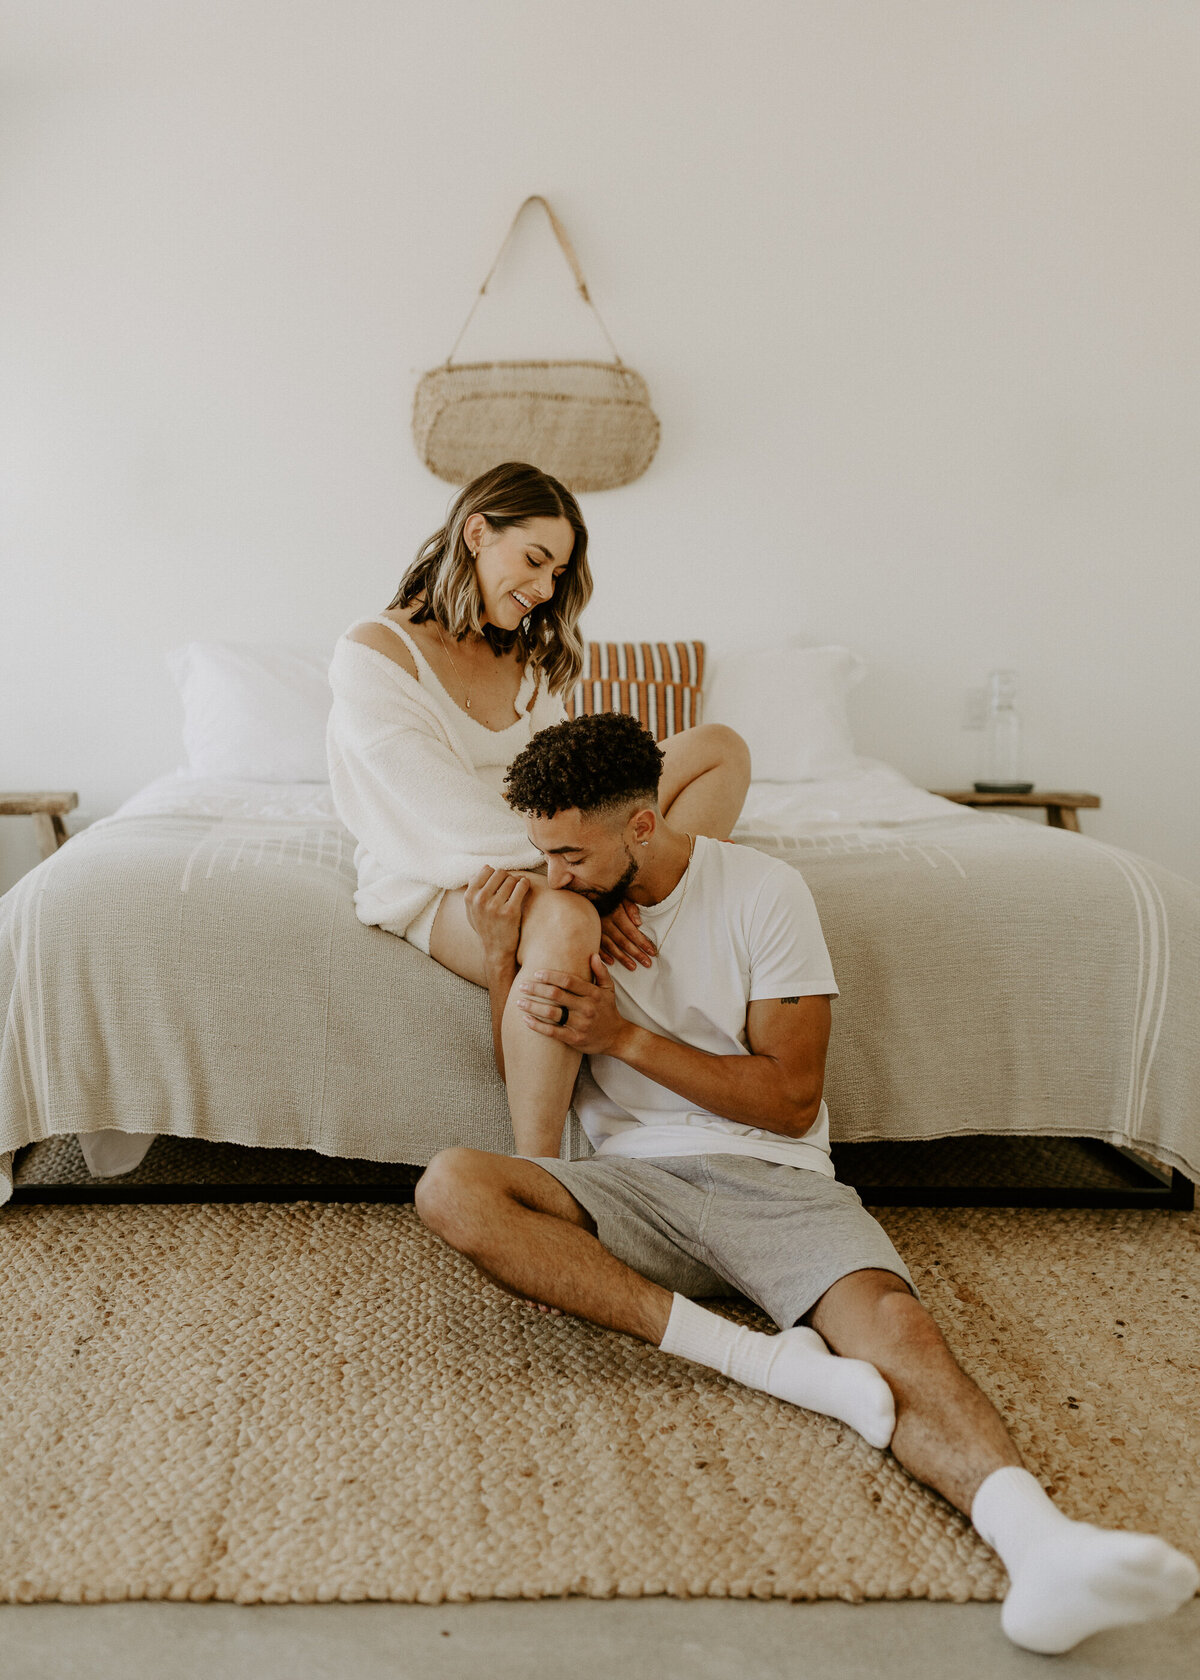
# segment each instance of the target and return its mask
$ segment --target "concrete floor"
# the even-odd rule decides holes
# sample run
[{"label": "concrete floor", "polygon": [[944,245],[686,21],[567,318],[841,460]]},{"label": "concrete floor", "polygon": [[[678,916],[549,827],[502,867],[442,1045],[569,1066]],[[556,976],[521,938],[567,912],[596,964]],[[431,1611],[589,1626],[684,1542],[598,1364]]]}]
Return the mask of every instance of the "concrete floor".
[{"label": "concrete floor", "polygon": [[1200,1671],[1200,1598],[1166,1621],[1099,1634],[1062,1658],[1045,1658],[1018,1650],[1003,1637],[997,1604],[872,1603],[861,1605],[658,1599],[600,1601],[581,1599],[437,1606],[367,1604],[302,1606],[135,1603],[98,1606],[46,1605],[0,1607],[0,1675],[6,1680],[297,1680],[521,1680],[562,1675],[579,1680],[954,1680],[970,1674],[981,1680],[1193,1680]]}]

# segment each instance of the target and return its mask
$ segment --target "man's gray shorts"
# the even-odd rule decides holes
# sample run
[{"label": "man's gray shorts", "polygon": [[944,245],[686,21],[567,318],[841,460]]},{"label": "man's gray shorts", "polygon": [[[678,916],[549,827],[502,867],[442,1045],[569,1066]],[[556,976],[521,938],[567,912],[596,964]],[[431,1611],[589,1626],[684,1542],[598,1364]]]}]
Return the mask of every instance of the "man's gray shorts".
[{"label": "man's gray shorts", "polygon": [[648,1159],[596,1155],[582,1162],[528,1156],[557,1179],[594,1219],[598,1241],[625,1264],[666,1289],[693,1298],[741,1293],[760,1305],[782,1330],[794,1326],[834,1283],[852,1271],[868,1268],[894,1272],[919,1296],[909,1272],[884,1230],[865,1208],[853,1187],[813,1170],[731,1153]]}]

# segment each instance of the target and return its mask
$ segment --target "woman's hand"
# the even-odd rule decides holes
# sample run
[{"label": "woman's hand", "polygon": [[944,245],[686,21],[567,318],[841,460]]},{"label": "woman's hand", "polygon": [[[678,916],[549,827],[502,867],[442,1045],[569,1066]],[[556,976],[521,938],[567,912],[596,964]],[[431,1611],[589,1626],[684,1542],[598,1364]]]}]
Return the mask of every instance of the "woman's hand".
[{"label": "woman's hand", "polygon": [[530,1028],[584,1054],[612,1054],[630,1025],[618,1012],[614,983],[600,955],[591,956],[592,977],[575,976],[563,971],[539,971],[519,983],[518,1001],[523,1017]]},{"label": "woman's hand", "polygon": [[465,893],[465,907],[468,921],[480,938],[483,947],[485,964],[493,972],[516,968],[522,916],[531,888],[528,878],[518,873],[493,869],[485,864],[468,884]]},{"label": "woman's hand", "polygon": [[600,954],[606,965],[611,965],[614,960],[619,960],[626,969],[633,971],[638,964],[649,967],[657,949],[648,936],[640,930],[640,912],[636,902],[626,898],[609,916],[602,919]]}]

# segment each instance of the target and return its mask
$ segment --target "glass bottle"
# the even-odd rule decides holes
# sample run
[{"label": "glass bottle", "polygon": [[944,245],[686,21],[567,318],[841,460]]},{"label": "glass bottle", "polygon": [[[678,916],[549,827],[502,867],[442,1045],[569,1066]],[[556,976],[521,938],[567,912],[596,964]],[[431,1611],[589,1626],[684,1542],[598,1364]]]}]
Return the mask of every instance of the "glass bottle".
[{"label": "glass bottle", "polygon": [[1020,718],[1015,706],[1016,672],[1009,670],[995,670],[989,675],[989,709],[986,734],[985,779],[976,785],[976,791],[1030,791],[1031,784],[1023,780],[1021,774],[1021,733]]}]

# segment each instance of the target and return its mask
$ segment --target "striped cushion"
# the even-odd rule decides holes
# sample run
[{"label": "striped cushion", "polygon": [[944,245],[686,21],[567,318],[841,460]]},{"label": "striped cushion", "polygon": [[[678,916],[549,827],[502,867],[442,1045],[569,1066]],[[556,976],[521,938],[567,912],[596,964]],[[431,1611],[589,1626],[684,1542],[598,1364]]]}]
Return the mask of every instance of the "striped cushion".
[{"label": "striped cushion", "polygon": [[567,714],[572,717],[610,711],[624,713],[635,718],[659,741],[694,726],[700,719],[701,691],[688,685],[656,682],[584,681],[577,685],[566,702]]},{"label": "striped cushion", "polygon": [[701,723],[705,643],[694,641],[651,644],[586,643],[584,672],[566,699],[566,711],[572,717],[606,711],[620,712],[637,718],[658,741]]},{"label": "striped cushion", "polygon": [[698,689],[703,685],[705,644],[699,641],[670,643],[608,643],[588,642],[585,646],[585,664],[582,678],[632,681],[654,681],[688,685]]}]

